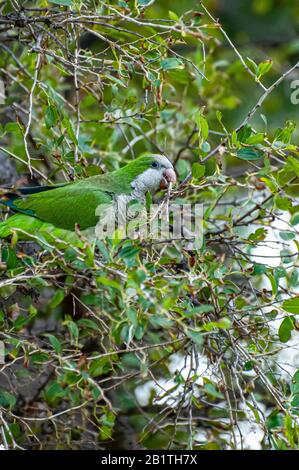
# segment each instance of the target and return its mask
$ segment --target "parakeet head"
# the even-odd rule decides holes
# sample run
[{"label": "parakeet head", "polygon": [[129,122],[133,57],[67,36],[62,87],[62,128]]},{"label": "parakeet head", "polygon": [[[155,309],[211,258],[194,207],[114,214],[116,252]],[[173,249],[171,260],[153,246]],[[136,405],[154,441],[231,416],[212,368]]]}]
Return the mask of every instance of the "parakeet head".
[{"label": "parakeet head", "polygon": [[149,192],[153,194],[160,189],[167,189],[171,183],[176,183],[176,174],[172,164],[165,155],[155,154],[146,154],[129,163],[119,171],[124,173],[130,180],[130,185],[135,192],[142,194]]}]

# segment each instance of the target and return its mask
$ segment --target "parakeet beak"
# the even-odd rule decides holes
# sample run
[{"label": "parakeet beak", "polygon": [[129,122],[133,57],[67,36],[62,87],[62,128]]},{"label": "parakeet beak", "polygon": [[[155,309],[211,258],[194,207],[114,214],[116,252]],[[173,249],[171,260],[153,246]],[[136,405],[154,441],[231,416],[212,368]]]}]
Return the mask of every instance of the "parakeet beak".
[{"label": "parakeet beak", "polygon": [[167,189],[170,183],[176,183],[176,174],[174,170],[169,168],[165,170],[163,174],[163,177],[160,184],[160,189]]}]

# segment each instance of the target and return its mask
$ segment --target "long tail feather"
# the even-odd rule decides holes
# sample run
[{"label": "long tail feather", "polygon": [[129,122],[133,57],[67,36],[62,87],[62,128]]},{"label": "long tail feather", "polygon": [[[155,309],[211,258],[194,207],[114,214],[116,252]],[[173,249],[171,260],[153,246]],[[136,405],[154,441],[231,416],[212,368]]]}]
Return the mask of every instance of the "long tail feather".
[{"label": "long tail feather", "polygon": [[42,186],[33,186],[23,187],[17,188],[17,192],[13,194],[25,195],[29,195],[38,193],[51,190],[60,187],[65,186],[65,184],[58,184],[60,185]]},{"label": "long tail feather", "polygon": [[59,185],[47,186],[34,186],[22,187],[11,190],[8,188],[3,188],[2,195],[0,191],[0,204],[10,208],[11,210],[15,210],[16,212],[20,212],[24,213],[28,215],[34,215],[29,211],[23,211],[15,207],[14,202],[17,199],[23,196],[25,197],[29,195],[35,194],[51,190],[65,185],[64,183]]},{"label": "long tail feather", "polygon": [[57,228],[51,224],[42,221],[28,215],[19,213],[9,217],[6,221],[0,222],[0,239],[11,236],[13,233],[17,233],[19,240],[33,240],[40,243],[48,248],[51,246],[58,247],[64,249],[71,245],[79,247],[84,245],[83,241],[79,238],[75,232],[73,232]]}]

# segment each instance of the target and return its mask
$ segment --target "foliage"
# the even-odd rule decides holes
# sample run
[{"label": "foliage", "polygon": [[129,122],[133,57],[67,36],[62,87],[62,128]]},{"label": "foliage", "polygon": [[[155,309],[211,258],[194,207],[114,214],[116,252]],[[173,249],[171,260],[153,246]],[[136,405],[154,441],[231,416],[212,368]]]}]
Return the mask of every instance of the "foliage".
[{"label": "foliage", "polygon": [[[298,336],[299,299],[298,294],[299,155],[294,110],[284,90],[299,66],[294,60],[295,40],[275,50],[246,45],[229,35],[217,19],[222,2],[127,0],[78,0],[23,2],[11,0],[1,3],[0,23],[1,77],[5,85],[6,101],[1,107],[1,151],[17,164],[19,184],[31,182],[42,184],[85,177],[112,170],[147,150],[166,154],[174,162],[180,183],[170,194],[170,200],[204,204],[204,243],[189,250],[183,241],[99,240],[95,249],[84,239],[81,246],[61,247],[54,243],[47,249],[19,241],[17,236],[2,241],[0,271],[0,337],[5,344],[6,359],[1,368],[0,391],[0,423],[3,446],[15,448],[130,448],[223,449],[247,447],[246,436],[252,428],[261,434],[259,446],[266,449],[298,448],[299,379],[296,358],[283,353],[294,350]],[[253,2],[257,23],[280,8],[280,2]],[[291,12],[294,2],[285,2],[284,14]]]}]

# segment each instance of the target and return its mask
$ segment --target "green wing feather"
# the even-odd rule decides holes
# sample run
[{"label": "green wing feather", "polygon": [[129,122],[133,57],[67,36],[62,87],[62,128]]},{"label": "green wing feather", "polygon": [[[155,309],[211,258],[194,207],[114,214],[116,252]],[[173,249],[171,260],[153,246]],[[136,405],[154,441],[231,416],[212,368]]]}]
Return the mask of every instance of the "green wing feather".
[{"label": "green wing feather", "polygon": [[17,199],[13,202],[12,209],[16,210],[49,223],[66,230],[74,230],[77,223],[81,230],[96,226],[98,220],[96,214],[96,210],[99,205],[107,203],[111,203],[112,199],[111,195],[100,190],[96,190],[91,188],[82,188],[78,185],[74,184],[32,195],[23,199]]}]

